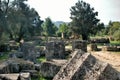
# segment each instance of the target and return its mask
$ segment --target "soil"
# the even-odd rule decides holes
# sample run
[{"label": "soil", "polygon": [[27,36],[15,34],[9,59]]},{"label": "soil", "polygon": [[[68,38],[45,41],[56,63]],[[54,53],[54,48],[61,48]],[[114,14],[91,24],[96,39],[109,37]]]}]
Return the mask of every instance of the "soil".
[{"label": "soil", "polygon": [[96,51],[92,52],[89,52],[99,60],[104,61],[102,62],[107,62],[108,63],[119,72],[120,72],[120,52],[115,52],[101,51],[94,52]]}]

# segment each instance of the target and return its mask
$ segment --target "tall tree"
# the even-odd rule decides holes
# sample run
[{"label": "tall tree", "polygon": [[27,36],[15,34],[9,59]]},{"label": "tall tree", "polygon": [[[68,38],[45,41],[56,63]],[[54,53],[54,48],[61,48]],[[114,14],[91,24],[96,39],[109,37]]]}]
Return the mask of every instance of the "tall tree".
[{"label": "tall tree", "polygon": [[[23,38],[25,37],[32,36],[36,35],[36,32],[38,35],[41,31],[41,27],[42,21],[40,20],[40,16],[38,14],[35,10],[35,9],[29,7],[29,6],[24,2],[28,0],[11,0],[11,2],[9,2],[10,4],[8,5],[8,2],[5,1],[7,0],[1,2],[2,4],[0,9],[5,11],[3,12],[7,14],[4,14],[5,18],[5,20],[2,20],[0,21],[3,25],[3,22],[1,21],[4,21],[6,25],[3,26],[8,28],[5,29],[5,30],[10,36],[11,39],[15,39],[16,41],[16,38],[18,42],[19,41]],[[3,16],[2,19],[4,19]]]},{"label": "tall tree", "polygon": [[95,12],[93,7],[92,9],[90,6],[91,5],[83,1],[79,1],[74,5],[76,6],[72,6],[70,10],[71,12],[71,17],[70,17],[72,20],[71,24],[70,22],[71,26],[71,27],[73,35],[81,35],[83,40],[88,40],[90,34],[95,34],[96,31],[94,31],[96,28],[97,26],[98,28],[97,24],[99,21],[100,20],[95,17],[98,15],[98,12]]},{"label": "tall tree", "polygon": [[61,36],[64,40],[65,35],[68,31],[68,27],[66,23],[62,23],[64,24],[60,24],[59,29],[60,34],[61,32]]},{"label": "tall tree", "polygon": [[120,22],[113,22],[109,23],[109,24],[108,28],[109,26],[109,31],[108,32],[109,36],[114,38],[115,40],[120,41]]},{"label": "tall tree", "polygon": [[7,30],[7,27],[6,20],[8,8],[9,0],[0,0],[0,42],[2,40],[3,32],[5,35],[5,30]]},{"label": "tall tree", "polygon": [[51,19],[48,17],[47,19],[46,17],[44,24],[43,22],[43,26],[44,34],[47,36],[53,36],[55,33],[57,29],[56,28]]}]

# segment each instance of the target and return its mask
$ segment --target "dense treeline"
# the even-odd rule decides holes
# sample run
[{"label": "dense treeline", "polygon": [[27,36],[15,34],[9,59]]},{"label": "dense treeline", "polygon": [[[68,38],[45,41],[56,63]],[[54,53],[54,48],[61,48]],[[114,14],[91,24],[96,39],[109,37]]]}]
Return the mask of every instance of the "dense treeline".
[{"label": "dense treeline", "polygon": [[71,7],[70,12],[71,10],[71,17],[70,17],[72,21],[69,23],[64,23],[59,26],[60,27],[55,26],[55,25],[49,17],[44,20],[46,21],[43,21],[41,20],[39,15],[35,9],[34,8],[30,8],[28,4],[26,4],[26,1],[28,0],[0,0],[0,42],[2,43],[7,40],[14,40],[18,42],[22,39],[26,39],[31,37],[34,36],[55,36],[60,37],[64,39],[65,38],[80,38],[84,40],[88,40],[91,35],[93,36],[98,35],[100,36],[107,35],[115,40],[120,41],[120,22],[111,22],[111,20],[107,26],[106,26],[102,23],[98,22],[101,20],[97,19],[98,13],[99,12],[94,11],[94,7],[93,9],[89,4],[83,1],[78,1],[75,5]]},{"label": "dense treeline", "polygon": [[37,12],[34,8],[30,8],[25,2],[27,0],[2,0],[4,1],[0,1],[0,38],[1,38],[6,35],[7,37],[8,35],[9,39],[11,39],[15,40],[19,42],[22,38],[28,37],[36,35],[39,35],[42,29],[41,30],[41,25],[43,21],[39,19],[41,18],[40,17]]}]

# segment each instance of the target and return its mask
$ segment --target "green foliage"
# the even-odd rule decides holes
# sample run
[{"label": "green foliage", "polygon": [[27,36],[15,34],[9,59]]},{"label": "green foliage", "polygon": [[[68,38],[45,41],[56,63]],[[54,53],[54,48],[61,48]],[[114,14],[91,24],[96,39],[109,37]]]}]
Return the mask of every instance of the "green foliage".
[{"label": "green foliage", "polygon": [[8,42],[9,39],[7,34],[6,33],[2,33],[0,41],[0,45],[5,43]]},{"label": "green foliage", "polygon": [[8,59],[8,52],[3,52],[5,53],[1,56],[0,57],[0,61],[2,61]]},{"label": "green foliage", "polygon": [[[29,7],[29,6],[24,2],[28,0],[10,0],[12,1],[8,0],[8,1],[6,0],[4,1],[2,1],[1,4],[1,11],[2,15],[1,13],[0,16],[3,16],[1,17],[0,18],[0,22],[2,26],[1,25],[0,30],[2,30],[2,32],[6,32],[8,33],[10,38],[18,41],[23,38],[26,37],[30,37],[35,35],[40,34],[41,30],[42,30],[41,27],[42,21],[40,20],[40,16],[38,14],[35,10],[35,9]],[[2,34],[1,32],[0,35]]]},{"label": "green foliage", "polygon": [[113,35],[113,36],[115,40],[116,41],[120,41],[120,29],[118,30],[116,30]]},{"label": "green foliage", "polygon": [[58,33],[61,33],[61,36],[64,40],[64,36],[65,38],[67,36],[69,32],[69,28],[67,24],[65,23],[61,24],[60,25],[58,31]]},{"label": "green foliage", "polygon": [[46,58],[44,56],[39,58],[36,60],[39,62],[46,62]]},{"label": "green foliage", "polygon": [[110,20],[109,24],[106,29],[108,29],[106,31],[108,35],[114,38],[114,40],[119,41],[120,41],[120,22],[111,22]]},{"label": "green foliage", "polygon": [[64,24],[60,24],[59,28],[59,32],[63,33],[67,32],[68,28],[69,27],[65,24],[67,23],[62,23]]},{"label": "green foliage", "polygon": [[120,41],[110,41],[110,44],[113,45],[120,45]]},{"label": "green foliage", "polygon": [[85,40],[87,40],[90,34],[95,34],[97,29],[96,27],[98,27],[97,24],[99,21],[100,20],[95,17],[98,15],[98,12],[95,12],[93,7],[92,9],[90,6],[91,5],[87,3],[82,1],[78,1],[75,5],[76,6],[71,7],[70,11],[71,9],[71,17],[70,17],[72,20],[71,24],[70,22],[71,26],[71,27],[73,35],[82,35],[82,39]]},{"label": "green foliage", "polygon": [[49,17],[45,19],[45,21],[42,26],[43,28],[43,34],[46,36],[52,36],[56,34],[57,28],[52,22],[52,21]]}]

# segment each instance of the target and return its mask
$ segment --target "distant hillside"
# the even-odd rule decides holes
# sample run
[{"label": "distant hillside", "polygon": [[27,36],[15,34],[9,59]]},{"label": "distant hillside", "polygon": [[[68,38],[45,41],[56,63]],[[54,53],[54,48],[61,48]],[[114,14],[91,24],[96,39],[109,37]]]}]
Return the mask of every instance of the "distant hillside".
[{"label": "distant hillside", "polygon": [[64,23],[68,24],[70,22],[59,21],[55,21],[57,22],[53,22],[58,28],[59,26],[59,25]]}]

